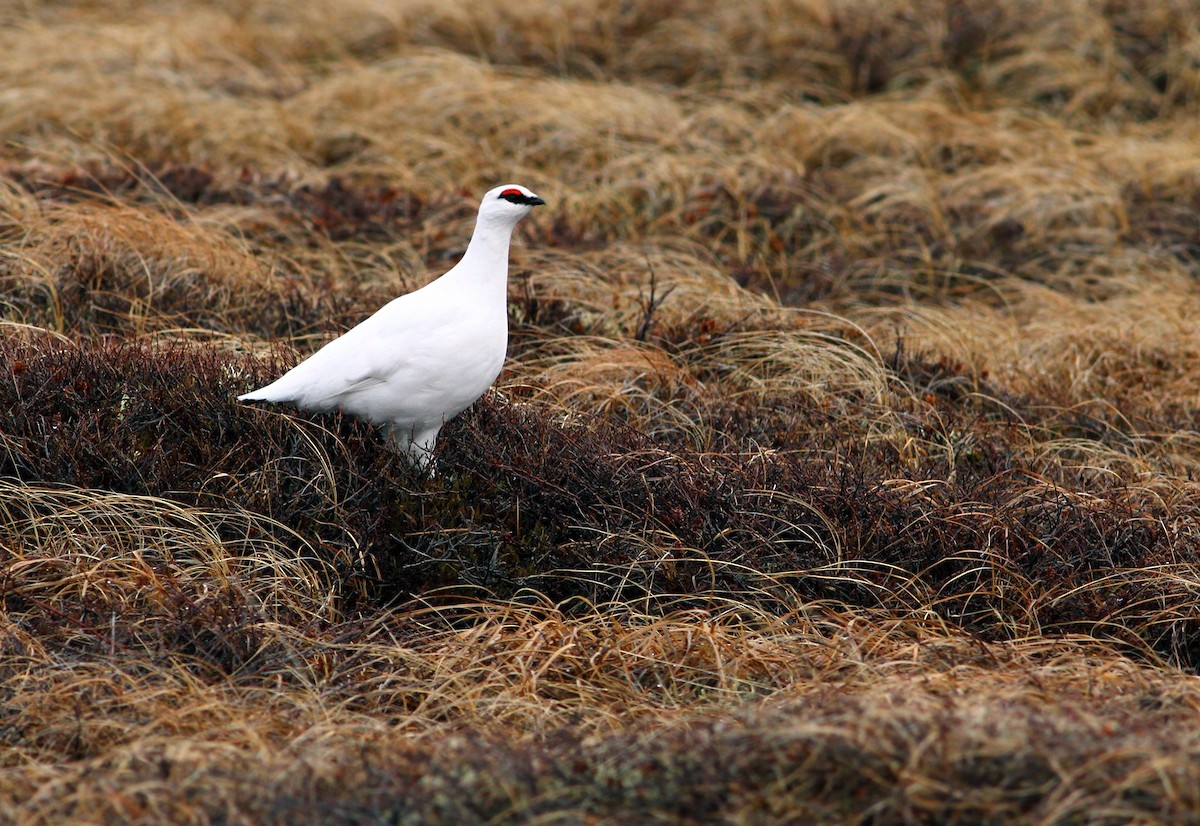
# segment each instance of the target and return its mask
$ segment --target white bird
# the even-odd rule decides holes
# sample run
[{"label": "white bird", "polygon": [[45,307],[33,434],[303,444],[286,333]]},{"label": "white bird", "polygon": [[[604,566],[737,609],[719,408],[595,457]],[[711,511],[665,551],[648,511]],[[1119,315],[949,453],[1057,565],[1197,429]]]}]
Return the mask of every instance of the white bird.
[{"label": "white bird", "polygon": [[311,411],[328,412],[337,409],[382,426],[389,444],[418,468],[429,469],[440,427],[481,397],[502,370],[508,340],[507,279],[510,239],[516,224],[536,206],[546,203],[526,187],[509,184],[492,189],[483,198],[472,237],[462,258],[452,269],[424,287],[394,299],[348,332],[333,340],[271,384],[238,397],[240,401],[286,402]]}]

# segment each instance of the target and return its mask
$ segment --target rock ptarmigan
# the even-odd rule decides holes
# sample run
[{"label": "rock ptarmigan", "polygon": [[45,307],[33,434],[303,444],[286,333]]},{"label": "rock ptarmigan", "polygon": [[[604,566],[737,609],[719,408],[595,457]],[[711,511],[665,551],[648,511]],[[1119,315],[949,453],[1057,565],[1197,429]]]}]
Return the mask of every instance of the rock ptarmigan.
[{"label": "rock ptarmigan", "polygon": [[269,385],[238,397],[240,401],[286,402],[310,411],[327,412],[337,409],[382,426],[391,446],[418,468],[429,469],[436,440],[442,425],[480,398],[501,371],[507,348],[507,278],[510,238],[515,225],[543,200],[524,186],[509,184],[489,190],[481,203],[473,235],[463,257],[453,268],[426,286],[392,300],[367,319],[329,343]]}]

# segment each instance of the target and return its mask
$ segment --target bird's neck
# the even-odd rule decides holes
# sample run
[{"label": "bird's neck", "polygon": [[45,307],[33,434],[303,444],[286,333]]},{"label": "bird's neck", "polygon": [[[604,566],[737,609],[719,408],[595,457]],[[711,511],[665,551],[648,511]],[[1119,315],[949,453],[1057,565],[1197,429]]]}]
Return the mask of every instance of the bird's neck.
[{"label": "bird's neck", "polygon": [[468,246],[456,269],[464,280],[473,280],[478,279],[481,283],[476,288],[490,287],[506,293],[507,274],[510,243],[513,227],[506,223],[499,224],[480,222],[476,227]]}]

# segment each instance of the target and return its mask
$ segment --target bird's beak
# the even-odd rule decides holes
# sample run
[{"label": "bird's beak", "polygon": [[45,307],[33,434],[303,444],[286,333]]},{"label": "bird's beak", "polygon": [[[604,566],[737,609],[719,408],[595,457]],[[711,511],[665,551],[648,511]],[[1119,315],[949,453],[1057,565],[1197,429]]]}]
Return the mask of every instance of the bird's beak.
[{"label": "bird's beak", "polygon": [[546,202],[540,197],[535,196],[530,199],[527,202],[530,206],[545,205]]}]

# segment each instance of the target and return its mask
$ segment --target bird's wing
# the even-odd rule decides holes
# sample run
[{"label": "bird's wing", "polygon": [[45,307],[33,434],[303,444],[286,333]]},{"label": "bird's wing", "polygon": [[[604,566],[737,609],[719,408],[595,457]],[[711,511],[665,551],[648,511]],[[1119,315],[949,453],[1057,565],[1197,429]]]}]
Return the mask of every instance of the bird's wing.
[{"label": "bird's wing", "polygon": [[297,374],[295,388],[300,391],[298,401],[307,406],[329,408],[336,407],[345,398],[385,382],[413,368],[414,357],[440,338],[445,329],[462,320],[453,304],[415,300],[421,291],[398,297],[342,336],[328,343],[291,371]]},{"label": "bird's wing", "polygon": [[[386,381],[390,373],[378,350],[378,340],[356,328],[330,342],[292,370],[280,380],[281,384],[288,380],[288,389],[299,404],[317,409],[335,408],[346,396],[362,391]],[[392,357],[392,370],[400,366],[401,358]]]}]

